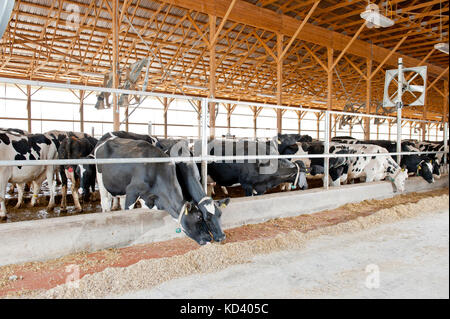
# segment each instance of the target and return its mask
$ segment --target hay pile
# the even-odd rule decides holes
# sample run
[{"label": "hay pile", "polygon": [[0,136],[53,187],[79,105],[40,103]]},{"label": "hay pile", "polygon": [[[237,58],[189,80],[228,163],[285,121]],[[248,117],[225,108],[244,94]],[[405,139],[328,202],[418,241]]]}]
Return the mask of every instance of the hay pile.
[{"label": "hay pile", "polygon": [[360,231],[380,224],[394,222],[403,218],[410,218],[425,213],[449,209],[449,195],[443,195],[438,197],[424,198],[416,203],[404,204],[381,210],[367,217],[359,217],[350,221],[327,227],[320,228],[304,233],[297,231],[293,231],[270,238],[231,243],[224,245],[207,245],[182,255],[165,258],[144,260],[125,268],[108,268],[101,272],[85,276],[78,281],[79,287],[74,288],[67,284],[61,285],[47,291],[35,294],[29,297],[40,298],[97,298],[115,294],[122,294],[129,291],[152,288],[166,281],[194,274],[213,272],[219,271],[231,265],[246,263],[250,262],[254,256],[287,249],[298,249],[304,247],[308,241],[322,235],[334,236],[343,233]]}]

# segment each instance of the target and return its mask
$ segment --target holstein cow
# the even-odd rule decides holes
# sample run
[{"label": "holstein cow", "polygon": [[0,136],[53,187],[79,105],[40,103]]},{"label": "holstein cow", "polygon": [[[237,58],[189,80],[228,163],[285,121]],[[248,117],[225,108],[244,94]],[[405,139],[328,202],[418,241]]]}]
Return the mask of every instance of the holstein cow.
[{"label": "holstein cow", "polygon": [[[433,170],[433,160],[430,160],[427,156],[416,154],[411,155],[403,155],[401,161],[400,166],[407,169],[411,173],[415,174],[416,176],[420,176],[424,179],[429,183],[434,183]],[[358,141],[358,144],[371,144],[380,146],[384,148],[389,152],[392,153],[397,151],[396,147],[397,143],[392,141],[380,140],[366,140],[364,141]],[[406,143],[402,143],[401,148],[402,152],[417,152],[418,150],[414,148],[407,142]],[[395,155],[391,157],[397,162],[397,156]]]},{"label": "holstein cow", "polygon": [[[428,152],[433,152],[437,151],[442,152],[445,150],[444,143],[443,141],[439,142],[421,141],[423,142],[415,141],[414,146],[421,151]],[[425,155],[430,159],[435,161],[435,165],[433,165],[433,172],[436,176],[440,176],[440,170],[443,166],[444,164],[444,160],[443,160],[446,155],[442,153],[438,154],[431,154]]]},{"label": "holstein cow", "polygon": [[[18,134],[22,135],[29,134],[29,132],[21,129],[13,128],[0,128],[0,131],[5,131],[14,134]],[[12,183],[8,191],[8,193],[13,194],[14,192],[15,185],[16,184]],[[20,191],[24,192],[23,191],[22,189],[18,189],[19,193]],[[26,184],[25,187],[28,185],[29,187],[29,184]]]},{"label": "holstein cow", "polygon": [[[244,190],[246,196],[250,196],[263,194],[268,190],[283,183],[293,183],[301,189],[307,189],[306,174],[306,168],[302,161],[291,162],[284,159],[274,159],[270,160],[221,161],[208,163],[208,173],[215,182],[222,186],[228,186],[241,185]],[[208,151],[210,155],[222,156],[227,155],[278,155],[277,147],[273,144],[268,144],[264,142],[248,141],[243,141],[239,142],[228,140],[211,140],[208,144]],[[195,142],[194,155],[201,155],[201,141]],[[269,149],[266,146],[271,145]]]},{"label": "holstein cow", "polygon": [[[346,157],[329,157],[329,170],[330,182],[329,180],[331,186],[336,186],[340,185],[341,176],[346,174],[348,167],[346,164]],[[323,154],[325,148],[323,142],[317,141],[318,142],[302,143],[299,152],[305,152],[308,154]],[[310,175],[313,176],[324,174],[324,158],[309,158],[310,166]],[[350,151],[344,149],[334,152],[337,154],[346,154]],[[330,145],[329,153],[334,153],[332,148]]]},{"label": "holstein cow", "polygon": [[[67,211],[67,182],[69,178],[71,181],[71,190],[73,199],[77,212],[81,212],[82,208],[79,199],[78,190],[81,186],[83,193],[83,200],[88,202],[90,195],[90,188],[93,192],[95,189],[95,174],[92,179],[86,176],[82,165],[61,165],[59,169],[60,171],[62,182],[62,190],[61,211]],[[58,149],[58,159],[78,159],[87,158],[93,150],[98,140],[89,136],[88,137],[78,138],[74,136],[65,138]],[[84,174],[83,183],[82,185],[80,179]],[[95,165],[91,165],[91,166],[95,172]]]},{"label": "holstein cow", "polygon": [[[403,192],[405,188],[405,181],[408,177],[408,173],[407,169],[403,169],[394,161],[392,157],[388,155],[388,151],[384,148],[376,145],[354,144],[340,144],[333,142],[330,145],[330,153],[337,153],[343,150],[347,151],[348,153],[361,154],[361,156],[353,157],[346,157],[346,164],[348,167],[347,179],[352,180],[356,178],[365,178],[365,182],[380,181],[387,177],[395,186],[397,191]],[[384,156],[364,156],[364,154],[387,154]]]},{"label": "holstein cow", "polygon": [[307,135],[293,134],[282,134],[278,133],[278,134],[275,138],[277,142],[278,146],[278,150],[279,154],[286,155],[295,154],[298,152],[300,143],[307,142],[311,142],[313,141],[311,136]]},{"label": "holstein cow", "polygon": [[[178,220],[181,229],[191,238],[201,245],[211,241],[210,231],[207,226],[201,212],[194,206],[185,201],[176,174],[175,164],[166,161],[166,163],[126,164],[97,164],[97,179],[101,196],[102,210],[106,211],[110,210],[110,201],[112,196],[126,196],[125,209],[131,208],[139,198],[143,199],[147,206],[151,207],[155,204],[168,212],[174,219]],[[169,157],[162,150],[145,141],[124,139],[115,136],[98,143],[94,151],[95,158],[160,158]]]},{"label": "holstein cow", "polygon": [[[231,199],[227,198],[221,200],[215,201],[205,193],[201,184],[201,180],[198,166],[192,162],[178,162],[176,165],[177,178],[183,193],[184,199],[188,201],[193,201],[202,213],[205,221],[213,236],[216,241],[221,241],[225,239],[225,235],[221,229],[220,220],[222,213],[220,207],[226,207]],[[161,148],[165,153],[171,157],[191,157],[192,155],[187,140],[167,139],[158,139],[157,147]]]},{"label": "holstein cow", "polygon": [[[57,158],[57,147],[54,138],[48,134],[26,134],[10,133],[6,131],[0,131],[0,160],[45,160]],[[18,166],[0,167],[0,218],[6,218],[5,191],[8,182],[19,184],[19,194],[17,207],[19,207],[23,200],[23,193],[24,183],[29,182],[33,182],[33,196],[31,202],[32,207],[36,204],[37,198],[42,182],[47,179],[50,191],[50,200],[47,209],[50,210],[55,206],[54,197],[54,187],[53,183],[54,169],[53,165],[45,166]]]},{"label": "holstein cow", "polygon": [[[147,135],[123,131],[115,131],[104,134],[97,143],[97,145],[105,141],[113,136],[129,139],[146,141],[151,144],[155,146],[158,140],[154,137]],[[95,181],[96,177],[96,169],[95,165],[80,165],[80,170],[84,172],[81,177],[81,182],[82,188],[84,184],[88,185]],[[121,207],[125,210],[124,202],[125,198],[123,197],[114,197],[113,201],[112,210],[118,209]],[[89,157],[94,158],[94,151],[92,151]],[[119,203],[119,199],[120,199],[122,203]],[[143,204],[142,200],[139,201]]]}]

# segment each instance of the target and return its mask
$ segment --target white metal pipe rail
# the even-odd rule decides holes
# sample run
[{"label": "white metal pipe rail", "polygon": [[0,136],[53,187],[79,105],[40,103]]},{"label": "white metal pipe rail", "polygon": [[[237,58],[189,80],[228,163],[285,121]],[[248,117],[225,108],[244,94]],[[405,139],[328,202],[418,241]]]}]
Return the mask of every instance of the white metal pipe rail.
[{"label": "white metal pipe rail", "polygon": [[[20,80],[0,77],[0,82],[6,83],[49,87],[65,89],[72,89],[111,93],[118,94],[139,95],[180,99],[200,100],[202,109],[201,132],[202,147],[201,156],[191,157],[147,158],[92,159],[38,160],[0,161],[0,166],[25,166],[48,165],[64,165],[97,164],[130,163],[198,162],[202,162],[202,174],[203,186],[206,192],[207,163],[221,161],[243,161],[281,159],[324,158],[325,168],[324,187],[328,189],[328,159],[331,157],[335,158],[344,157],[373,156],[427,154],[435,154],[448,153],[447,146],[447,122],[444,126],[444,151],[436,152],[400,152],[368,154],[328,154],[330,139],[329,135],[331,123],[330,118],[330,114],[339,114],[360,117],[391,119],[396,119],[395,117],[384,116],[344,112],[323,110],[307,109],[297,107],[249,102],[243,102],[231,100],[180,95],[174,94],[166,94],[149,92],[78,85],[26,80]],[[324,143],[325,147],[324,154],[288,155],[266,155],[224,156],[212,156],[207,154],[207,147],[209,131],[208,128],[209,103],[230,103],[267,108],[298,111],[300,110],[318,113],[325,112],[325,139]],[[441,123],[436,121],[411,120],[430,123]],[[401,124],[402,119],[397,116],[397,124]],[[401,136],[397,136],[397,141],[401,140]]]},{"label": "white metal pipe rail", "polygon": [[260,160],[281,159],[323,158],[361,157],[402,155],[438,154],[449,153],[445,151],[430,152],[394,152],[390,153],[340,154],[324,154],[282,155],[248,155],[218,156],[210,155],[191,157],[175,157],[153,158],[111,158],[89,159],[65,159],[43,160],[0,160],[0,166],[31,166],[54,165],[76,165],[99,164],[115,164],[148,163],[161,163],[196,162],[201,162],[205,161],[209,162],[230,161]]}]

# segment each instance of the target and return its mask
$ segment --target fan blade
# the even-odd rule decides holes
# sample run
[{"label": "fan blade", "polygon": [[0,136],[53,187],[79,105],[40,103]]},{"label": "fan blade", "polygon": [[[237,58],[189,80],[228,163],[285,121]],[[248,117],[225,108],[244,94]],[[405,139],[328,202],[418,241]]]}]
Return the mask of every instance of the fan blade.
[{"label": "fan blade", "polygon": [[424,91],[424,86],[418,85],[409,85],[408,88],[409,91],[418,92],[423,93]]}]

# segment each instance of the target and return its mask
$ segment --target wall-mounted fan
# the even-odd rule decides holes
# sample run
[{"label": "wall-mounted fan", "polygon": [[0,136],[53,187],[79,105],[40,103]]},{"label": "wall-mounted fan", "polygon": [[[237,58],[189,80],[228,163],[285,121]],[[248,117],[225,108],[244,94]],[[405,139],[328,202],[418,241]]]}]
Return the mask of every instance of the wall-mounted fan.
[{"label": "wall-mounted fan", "polygon": [[8,25],[14,5],[15,0],[4,0],[0,1],[0,39],[1,39],[5,30]]},{"label": "wall-mounted fan", "polygon": [[[417,106],[424,105],[426,93],[427,73],[427,66],[418,66],[420,67],[402,68],[401,73],[398,69],[386,71],[383,103],[383,107],[395,107],[399,101],[403,106]],[[401,94],[399,98],[399,88],[400,76],[401,77],[402,87]]]}]

